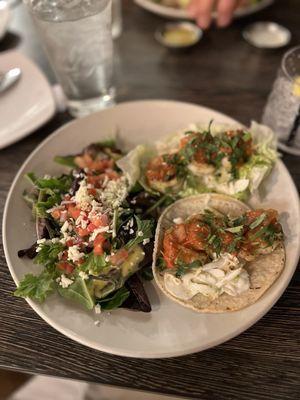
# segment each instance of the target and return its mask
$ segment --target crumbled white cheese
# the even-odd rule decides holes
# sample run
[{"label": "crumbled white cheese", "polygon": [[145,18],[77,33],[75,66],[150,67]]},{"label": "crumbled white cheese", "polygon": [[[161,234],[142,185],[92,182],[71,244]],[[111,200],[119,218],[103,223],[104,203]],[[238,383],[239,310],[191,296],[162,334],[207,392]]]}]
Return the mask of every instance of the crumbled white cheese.
[{"label": "crumbled white cheese", "polygon": [[81,253],[79,250],[79,246],[77,245],[72,245],[74,246],[70,246],[68,250],[68,260],[73,262],[77,262],[78,261],[84,256],[84,253]]},{"label": "crumbled white cheese", "polygon": [[151,239],[147,238],[143,240],[143,245],[145,245],[149,243],[151,241],[149,240]]},{"label": "crumbled white cheese", "polygon": [[60,280],[59,285],[63,288],[68,288],[73,282],[73,280],[68,278],[63,274],[62,274],[60,278]]},{"label": "crumbled white cheese", "polygon": [[129,232],[129,234],[134,234],[134,230],[132,229],[130,229]]},{"label": "crumbled white cheese", "polygon": [[58,238],[52,238],[51,241],[53,244],[56,243],[57,243],[61,240]]},{"label": "crumbled white cheese", "polygon": [[173,221],[175,224],[179,224],[183,223],[183,219],[180,217],[176,218],[174,218]]},{"label": "crumbled white cheese", "polygon": [[38,239],[37,242],[37,244],[42,244],[46,242],[46,239],[44,238],[40,239]]},{"label": "crumbled white cheese", "polygon": [[142,237],[144,235],[143,231],[138,231],[137,234],[138,237]]},{"label": "crumbled white cheese", "polygon": [[94,325],[97,326],[99,326],[101,322],[99,320],[95,320],[97,321],[94,321]]},{"label": "crumbled white cheese", "polygon": [[104,226],[106,227],[102,227],[95,229],[89,239],[90,242],[95,240],[95,239],[99,233],[104,233],[109,231],[109,226]]},{"label": "crumbled white cheese", "polygon": [[101,307],[98,303],[97,306],[96,304],[94,308],[95,314],[100,314],[101,312]]},{"label": "crumbled white cheese", "polygon": [[105,188],[100,193],[101,200],[104,205],[108,208],[114,209],[119,207],[125,199],[128,193],[128,185],[127,181],[125,177],[122,177],[117,180],[110,180],[107,184]]},{"label": "crumbled white cheese", "polygon": [[87,183],[85,179],[83,179],[80,183],[79,189],[77,191],[75,195],[75,199],[76,203],[80,205],[80,208],[85,209],[86,209],[88,205],[92,202],[93,199],[92,196],[90,196],[88,192]]},{"label": "crumbled white cheese", "polygon": [[64,233],[66,233],[68,230],[69,226],[69,222],[67,221],[65,221],[61,228],[61,232]]},{"label": "crumbled white cheese", "polygon": [[89,278],[88,274],[83,271],[81,271],[80,270],[79,275],[83,280],[87,280]]}]

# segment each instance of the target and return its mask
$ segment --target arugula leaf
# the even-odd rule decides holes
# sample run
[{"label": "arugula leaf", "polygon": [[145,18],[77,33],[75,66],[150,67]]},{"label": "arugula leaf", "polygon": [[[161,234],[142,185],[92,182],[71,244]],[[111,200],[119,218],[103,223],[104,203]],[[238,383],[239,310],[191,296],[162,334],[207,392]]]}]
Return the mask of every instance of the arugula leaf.
[{"label": "arugula leaf", "polygon": [[136,236],[135,238],[130,240],[125,246],[128,249],[138,244],[142,243],[144,239],[153,238],[154,224],[153,220],[142,220],[137,216],[135,216],[136,221],[137,225]]},{"label": "arugula leaf", "polygon": [[69,175],[63,175],[59,177],[39,178],[36,177],[34,173],[31,172],[26,174],[25,173],[25,177],[35,186],[40,189],[47,189],[58,190],[62,192],[67,192],[69,189],[72,183],[72,177]]},{"label": "arugula leaf", "polygon": [[45,270],[41,272],[41,274],[36,276],[32,274],[26,274],[22,281],[20,283],[17,289],[15,290],[14,295],[18,297],[28,297],[39,302],[43,302],[53,291],[55,286],[55,276],[56,278],[55,272],[50,272]]},{"label": "arugula leaf", "polygon": [[72,179],[71,176],[67,175],[62,175],[61,177],[55,178],[57,177],[49,178],[40,178],[35,181],[35,186],[36,186],[40,189],[47,189],[58,190],[61,192],[67,192],[70,188],[72,183]]},{"label": "arugula leaf", "polygon": [[77,277],[74,282],[74,283],[67,287],[68,288],[63,288],[60,286],[56,287],[58,291],[61,296],[73,301],[75,301],[80,304],[82,305],[89,310],[93,309],[95,303],[94,299],[90,294],[88,282],[79,277]]},{"label": "arugula leaf", "polygon": [[38,217],[45,218],[49,218],[49,213],[48,215],[47,210],[53,207],[61,202],[61,195],[51,189],[41,189],[39,193],[38,199],[36,203],[33,208],[33,213]]},{"label": "arugula leaf", "polygon": [[30,172],[24,175],[24,176],[27,180],[34,185],[35,185],[35,183],[37,179],[34,173],[32,172]]},{"label": "arugula leaf", "polygon": [[62,165],[74,168],[76,167],[75,161],[75,156],[71,155],[67,156],[56,156],[54,157],[54,161],[59,164]]},{"label": "arugula leaf", "polygon": [[45,243],[40,245],[40,251],[39,251],[34,259],[34,263],[39,264],[46,266],[51,265],[58,261],[58,254],[63,250],[64,246],[60,243],[59,242],[57,243]]},{"label": "arugula leaf", "polygon": [[26,191],[28,190],[25,190],[22,196],[25,201],[30,208],[32,209],[36,203],[38,198],[37,193]]},{"label": "arugula leaf", "polygon": [[130,293],[125,287],[121,288],[115,292],[109,295],[105,298],[100,300],[100,299],[95,301],[101,306],[101,310],[109,311],[117,308],[121,306],[128,297],[129,297]]},{"label": "arugula leaf", "polygon": [[102,256],[96,255],[92,252],[87,257],[85,261],[81,266],[80,264],[80,270],[85,271],[83,272],[88,272],[90,271],[95,276],[99,275],[108,264],[105,260],[106,254],[100,255]]}]

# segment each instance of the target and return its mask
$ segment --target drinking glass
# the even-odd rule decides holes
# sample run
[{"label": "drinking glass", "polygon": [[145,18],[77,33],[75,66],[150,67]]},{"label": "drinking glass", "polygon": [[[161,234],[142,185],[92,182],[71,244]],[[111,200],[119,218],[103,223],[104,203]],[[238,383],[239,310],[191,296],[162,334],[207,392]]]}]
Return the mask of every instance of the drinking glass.
[{"label": "drinking glass", "polygon": [[273,88],[267,102],[263,115],[262,122],[270,127],[277,133],[279,141],[279,147],[288,152],[294,154],[300,154],[300,46],[290,49],[284,56],[277,77],[274,83]]},{"label": "drinking glass", "polygon": [[100,109],[105,108],[114,104],[114,88],[112,83],[113,75],[113,47],[111,27],[111,16],[112,0],[24,0],[32,15],[40,37],[56,76],[66,96],[68,109],[73,116],[80,117]]},{"label": "drinking glass", "polygon": [[112,35],[113,39],[115,39],[119,37],[121,35],[122,31],[122,11],[121,0],[112,0]]}]

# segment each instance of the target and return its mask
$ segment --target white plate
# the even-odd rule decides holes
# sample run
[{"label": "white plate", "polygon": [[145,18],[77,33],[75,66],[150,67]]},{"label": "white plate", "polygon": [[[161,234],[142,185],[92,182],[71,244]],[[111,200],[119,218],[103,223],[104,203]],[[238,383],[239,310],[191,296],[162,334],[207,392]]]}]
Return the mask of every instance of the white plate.
[{"label": "white plate", "polygon": [[10,17],[10,10],[7,2],[5,1],[0,0],[0,40],[3,38],[6,32]]},{"label": "white plate", "polygon": [[32,132],[50,119],[54,115],[55,109],[55,103],[51,88],[45,77],[36,65],[22,54],[16,51],[9,51],[0,54],[0,69],[4,72],[11,68],[18,67],[22,69],[22,76],[18,82],[4,93],[0,94],[1,113],[0,124],[0,149],[5,147],[19,140]]},{"label": "white plate", "polygon": [[[159,15],[163,17],[179,19],[192,19],[188,14],[186,10],[182,9],[177,9],[172,7],[168,7],[154,2],[151,0],[134,0],[136,4],[149,11],[155,14]],[[237,18],[243,17],[257,12],[267,7],[272,4],[275,0],[263,0],[256,4],[255,4],[240,8],[235,11],[234,16]]]},{"label": "white plate", "polygon": [[[287,238],[286,243],[287,255],[286,266],[281,276],[265,295],[255,304],[241,311],[219,315],[199,314],[178,305],[168,299],[151,283],[147,286],[153,310],[150,314],[137,313],[124,310],[119,310],[106,317],[98,328],[94,324],[96,317],[93,312],[87,312],[63,299],[55,295],[42,305],[28,301],[32,308],[50,325],[67,336],[87,346],[109,353],[126,356],[146,358],[153,358],[177,356],[203,350],[223,342],[237,335],[249,327],[265,314],[279,298],[287,286],[294,272],[299,254],[300,235],[299,230],[300,221],[297,191],[285,166],[280,160],[265,185],[267,195],[260,206],[273,207],[283,213],[282,221]],[[45,140],[29,157],[20,170],[13,183],[7,199],[3,222],[3,242],[8,265],[12,276],[16,283],[28,272],[36,273],[41,269],[30,261],[17,258],[17,250],[31,245],[35,237],[34,225],[31,219],[31,214],[21,197],[23,191],[28,185],[23,178],[24,173],[34,171],[39,174],[55,174],[61,172],[61,168],[52,161],[54,155],[75,153],[91,142],[98,141],[109,136],[117,130],[124,141],[124,150],[142,142],[151,143],[162,136],[186,127],[190,122],[209,122],[212,118],[217,121],[227,123],[235,122],[230,118],[213,110],[191,104],[167,101],[140,101],[121,104],[114,108],[99,112],[66,125]],[[257,201],[253,200],[252,205],[260,205]]]}]

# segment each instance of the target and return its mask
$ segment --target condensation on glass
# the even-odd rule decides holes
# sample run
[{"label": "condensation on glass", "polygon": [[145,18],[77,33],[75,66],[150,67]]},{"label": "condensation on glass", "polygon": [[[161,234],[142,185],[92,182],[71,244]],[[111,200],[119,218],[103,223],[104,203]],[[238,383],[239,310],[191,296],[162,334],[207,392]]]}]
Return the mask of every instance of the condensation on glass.
[{"label": "condensation on glass", "polygon": [[279,141],[288,147],[300,149],[300,46],[290,49],[284,56],[279,71],[266,105],[263,115],[262,122],[272,128],[277,133]]},{"label": "condensation on glass", "polygon": [[113,70],[113,50],[111,17],[112,11],[112,0],[24,0],[32,15],[40,38],[45,49],[58,81],[62,87],[67,99],[67,103],[70,113],[77,117],[83,116],[100,109],[110,106],[114,103]]}]

